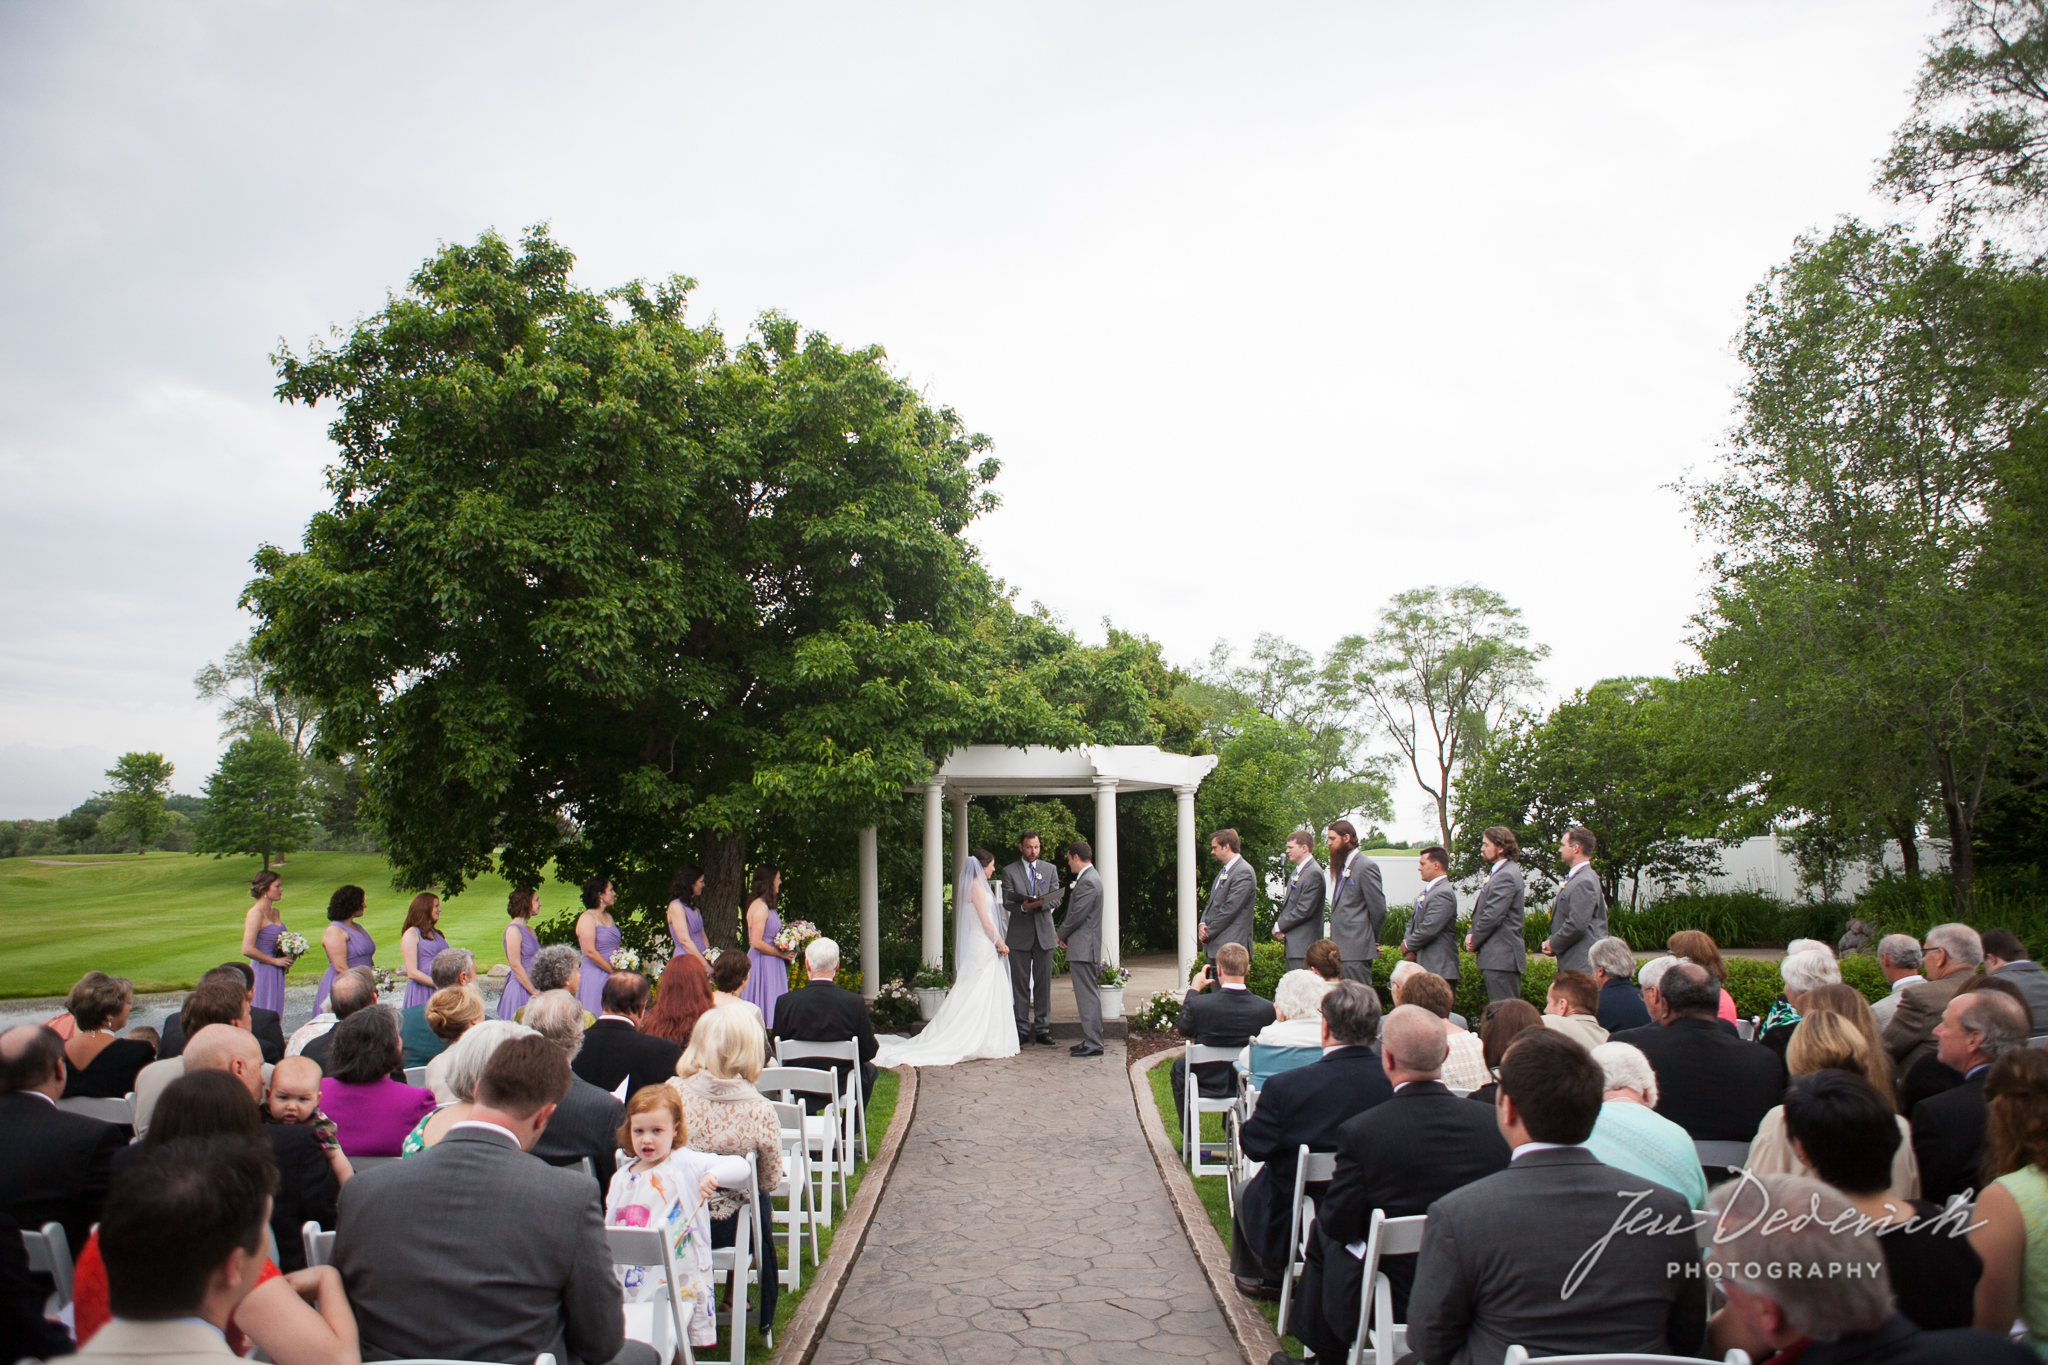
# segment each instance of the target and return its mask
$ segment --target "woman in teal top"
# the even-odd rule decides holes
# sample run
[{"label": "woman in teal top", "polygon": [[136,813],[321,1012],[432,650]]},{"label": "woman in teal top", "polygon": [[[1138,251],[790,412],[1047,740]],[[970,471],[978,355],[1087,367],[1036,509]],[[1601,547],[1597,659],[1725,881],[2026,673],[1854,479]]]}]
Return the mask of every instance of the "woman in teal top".
[{"label": "woman in teal top", "polygon": [[1692,1140],[1686,1130],[1653,1110],[1659,1094],[1655,1075],[1645,1055],[1631,1044],[1611,1042],[1593,1048],[1592,1055],[1604,1072],[1606,1090],[1600,1116],[1585,1146],[1603,1163],[1662,1185],[1684,1197],[1692,1209],[1704,1208],[1708,1186]]},{"label": "woman in teal top", "polygon": [[2016,1321],[2026,1325],[2025,1345],[2048,1360],[2048,1051],[2028,1048],[2002,1056],[1992,1066],[1984,1082],[1987,1112],[1987,1174],[1997,1173],[1975,1202],[1970,1242],[1984,1264],[1975,1294],[1975,1327],[2004,1336]]}]

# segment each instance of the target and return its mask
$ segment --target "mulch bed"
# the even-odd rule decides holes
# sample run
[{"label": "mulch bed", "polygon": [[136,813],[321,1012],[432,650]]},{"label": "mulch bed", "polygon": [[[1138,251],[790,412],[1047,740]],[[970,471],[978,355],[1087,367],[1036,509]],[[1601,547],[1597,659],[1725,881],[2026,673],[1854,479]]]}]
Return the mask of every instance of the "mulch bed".
[{"label": "mulch bed", "polygon": [[1138,1061],[1146,1057],[1162,1051],[1182,1046],[1186,1041],[1176,1034],[1138,1030],[1133,1027],[1128,1034],[1125,1041],[1127,1063]]}]

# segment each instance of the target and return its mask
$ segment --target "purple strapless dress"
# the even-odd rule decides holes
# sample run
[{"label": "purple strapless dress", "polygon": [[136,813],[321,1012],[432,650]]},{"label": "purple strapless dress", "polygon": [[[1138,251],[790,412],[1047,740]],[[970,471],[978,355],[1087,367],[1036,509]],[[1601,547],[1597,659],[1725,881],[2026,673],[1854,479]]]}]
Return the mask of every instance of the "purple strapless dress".
[{"label": "purple strapless dress", "polygon": [[[252,961],[255,977],[252,1007],[282,1012],[283,1008],[286,971],[259,961]],[[276,955],[275,942],[287,928],[281,921],[261,926],[256,937],[256,948],[261,954]]]},{"label": "purple strapless dress", "polygon": [[[609,974],[609,966],[602,973],[586,957],[580,964],[581,975],[578,984],[577,996],[586,1010],[595,1015],[601,1012],[601,1003],[604,986]],[[594,947],[598,956],[608,960],[621,944],[621,933],[616,926],[599,925],[596,930]]]},{"label": "purple strapless dress", "polygon": [[[524,1007],[531,996],[515,977],[508,973],[497,1011],[497,1018],[510,1021],[516,1012]],[[520,968],[530,974],[532,963],[539,946],[535,935],[525,923],[519,923],[515,926],[521,935]]]},{"label": "purple strapless dress", "polygon": [[[776,1001],[788,991],[789,964],[780,957],[763,953],[750,947],[748,953],[751,965],[750,975],[741,992],[742,998],[756,1005],[761,1009],[765,1024],[771,1031],[774,1026]],[[778,913],[771,909],[768,913],[761,936],[763,940],[772,943],[782,926]]]},{"label": "purple strapless dress", "polygon": [[[433,959],[449,946],[444,936],[437,929],[430,933],[421,933],[415,953],[417,971],[430,976]],[[401,1009],[425,1005],[435,991],[431,985],[423,985],[408,978]]]},{"label": "purple strapless dress", "polygon": [[[696,908],[685,904],[682,908],[692,947],[699,956],[708,955],[708,942],[705,936],[702,915]],[[679,956],[685,952],[685,944],[676,934],[672,922],[669,929],[674,946],[674,955]]]},{"label": "purple strapless dress", "polygon": [[[371,935],[353,920],[342,924],[347,938],[346,967],[373,967],[376,944]],[[336,973],[331,961],[316,987],[315,1010],[322,1012],[326,1011],[329,992]]]}]

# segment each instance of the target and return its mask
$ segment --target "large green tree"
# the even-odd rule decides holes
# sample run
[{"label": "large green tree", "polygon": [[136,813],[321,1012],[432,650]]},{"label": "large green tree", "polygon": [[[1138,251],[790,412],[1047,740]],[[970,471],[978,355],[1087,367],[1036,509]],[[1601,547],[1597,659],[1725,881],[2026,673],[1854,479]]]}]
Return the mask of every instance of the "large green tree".
[{"label": "large green tree", "polygon": [[2036,229],[2047,225],[2040,211],[2048,195],[2048,4],[2041,0],[1945,0],[1943,26],[1933,39],[1915,87],[1912,107],[1881,167],[1879,185],[1899,199],[1917,199],[1943,207],[1955,222],[1988,219]]},{"label": "large green tree", "polygon": [[165,803],[175,766],[157,752],[132,752],[122,755],[105,775],[113,785],[100,796],[110,803],[100,828],[116,837],[132,837],[138,842],[138,855],[160,839],[171,822]]},{"label": "large green tree", "polygon": [[273,857],[299,849],[312,832],[312,797],[302,765],[288,741],[271,730],[260,730],[231,742],[206,785],[207,806],[192,849],[217,856],[252,854],[261,856],[267,870]]}]

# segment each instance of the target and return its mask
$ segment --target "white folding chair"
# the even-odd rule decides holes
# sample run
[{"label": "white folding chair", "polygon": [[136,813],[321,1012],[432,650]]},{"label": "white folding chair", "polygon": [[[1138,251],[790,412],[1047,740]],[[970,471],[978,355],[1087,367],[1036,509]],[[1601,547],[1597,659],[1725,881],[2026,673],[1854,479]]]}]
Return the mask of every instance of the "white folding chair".
[{"label": "white folding chair", "polygon": [[425,1088],[427,1067],[424,1065],[405,1068],[405,1083],[413,1087]]},{"label": "white folding chair", "polygon": [[[625,1303],[627,1336],[644,1342],[653,1348],[659,1361],[668,1362],[679,1347],[686,1365],[694,1365],[683,1301],[663,1233],[653,1229],[607,1227],[605,1231],[614,1266],[660,1267],[664,1283],[662,1300]],[[639,1309],[647,1309],[646,1336],[639,1335],[635,1328],[641,1328]]]},{"label": "white folding chair", "polygon": [[47,1315],[56,1315],[69,1306],[72,1300],[74,1262],[68,1244],[68,1239],[61,1223],[51,1221],[44,1223],[39,1231],[23,1231],[21,1235],[27,1255],[28,1269],[33,1273],[45,1273],[51,1276],[55,1288],[47,1303]]},{"label": "white folding chair", "polygon": [[1379,1268],[1383,1257],[1419,1253],[1427,1215],[1388,1218],[1381,1209],[1372,1213],[1363,1265],[1361,1301],[1357,1330],[1347,1358],[1347,1365],[1359,1365],[1369,1345],[1374,1365],[1390,1365],[1406,1352],[1406,1325],[1392,1322],[1392,1294],[1389,1276]]},{"label": "white folding chair", "polygon": [[723,1278],[730,1286],[731,1310],[721,1313],[713,1302],[709,1307],[714,1325],[724,1320],[729,1330],[729,1352],[726,1362],[700,1362],[700,1365],[744,1365],[748,1308],[748,1287],[756,1278],[753,1251],[755,1243],[755,1212],[759,1207],[758,1171],[755,1153],[745,1155],[749,1166],[748,1187],[750,1202],[736,1217],[734,1245],[728,1248],[717,1248],[712,1251],[714,1282]]},{"label": "white folding chair", "polygon": [[301,1235],[305,1261],[308,1267],[330,1264],[332,1259],[332,1251],[336,1234],[322,1229],[318,1221],[308,1220],[302,1224]]},{"label": "white folding chair", "polygon": [[1207,1046],[1191,1043],[1185,1047],[1183,1086],[1183,1111],[1184,1115],[1183,1156],[1192,1177],[1230,1174],[1226,1139],[1225,1146],[1226,1160],[1219,1162],[1207,1159],[1220,1145],[1200,1139],[1201,1118],[1206,1113],[1224,1114],[1236,1109],[1240,1102],[1236,1095],[1220,1099],[1208,1099],[1200,1095],[1197,1068],[1201,1064],[1234,1062],[1242,1047]]},{"label": "white folding chair", "polygon": [[780,1067],[764,1069],[754,1084],[759,1092],[787,1103],[802,1103],[804,1096],[822,1101],[822,1111],[813,1115],[805,1106],[804,1123],[807,1152],[817,1185],[813,1210],[827,1228],[832,1226],[832,1193],[836,1182],[840,1209],[847,1206],[846,1184],[847,1166],[840,1117],[838,1076],[828,1069]]},{"label": "white folding chair", "polygon": [[1704,1169],[1722,1168],[1739,1171],[1746,1166],[1750,1143],[1746,1141],[1718,1140],[1695,1140],[1694,1144],[1698,1161]]},{"label": "white folding chair", "polygon": [[[480,1365],[482,1363],[441,1358],[413,1358],[409,1359],[384,1362],[383,1365]],[[552,1353],[542,1352],[535,1359],[533,1365],[556,1365],[556,1358]]]},{"label": "white folding chair", "polygon": [[819,1059],[848,1062],[846,1093],[842,1109],[846,1129],[845,1148],[850,1161],[854,1159],[865,1162],[869,1159],[862,1066],[857,1040],[826,1042],[783,1039],[776,1042],[777,1065],[788,1066],[799,1062]]},{"label": "white folding chair", "polygon": [[1306,1235],[1314,1214],[1313,1201],[1306,1196],[1306,1185],[1331,1181],[1334,1170],[1335,1153],[1312,1153],[1306,1144],[1301,1144],[1297,1154],[1297,1171],[1293,1187],[1290,1223],[1278,1321],[1284,1331],[1295,1278],[1305,1269]]},{"label": "white folding chair", "polygon": [[2048,1033],[2029,1036],[2027,1047],[2035,1049],[2048,1049]]},{"label": "white folding chair", "polygon": [[773,1210],[773,1222],[788,1226],[786,1263],[779,1272],[782,1283],[793,1291],[801,1287],[801,1235],[809,1228],[813,1266],[819,1264],[817,1221],[812,1215],[809,1196],[808,1151],[802,1106],[790,1103],[772,1102],[782,1137],[783,1183],[767,1195],[771,1199],[784,1198],[787,1207]]},{"label": "white folding chair", "polygon": [[[1544,1365],[1750,1365],[1750,1356],[1740,1348],[1731,1348],[1724,1358],[1687,1357],[1636,1353],[1610,1353],[1539,1357]],[[1531,1365],[1532,1358],[1521,1345],[1509,1345],[1502,1365]]]},{"label": "white folding chair", "polygon": [[134,1124],[134,1095],[132,1091],[122,1098],[94,1098],[82,1097],[59,1099],[55,1102],[57,1109],[79,1114],[105,1122],[132,1128]]},{"label": "white folding chair", "polygon": [[1748,1019],[1738,1019],[1735,1025],[1738,1036],[1745,1041],[1754,1041],[1759,1030],[1760,1021],[1756,1016]]}]

